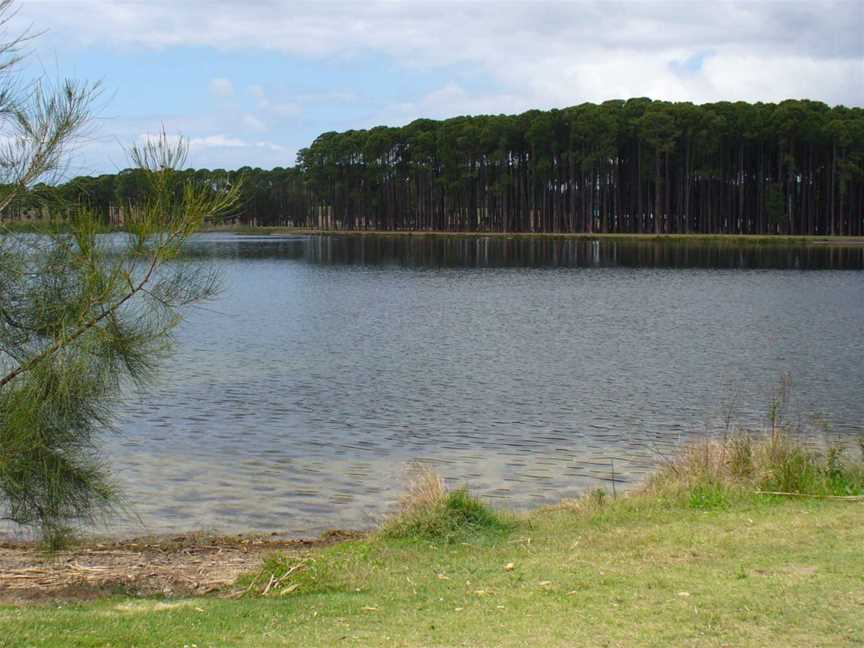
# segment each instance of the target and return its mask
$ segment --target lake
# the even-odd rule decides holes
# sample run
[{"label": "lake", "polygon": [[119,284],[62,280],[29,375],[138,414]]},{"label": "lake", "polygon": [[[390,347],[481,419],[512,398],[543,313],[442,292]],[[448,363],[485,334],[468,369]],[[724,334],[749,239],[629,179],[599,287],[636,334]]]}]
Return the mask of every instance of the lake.
[{"label": "lake", "polygon": [[111,529],[122,533],[274,530],[305,537],[329,528],[363,528],[373,525],[396,503],[409,467],[418,461],[435,467],[453,485],[464,484],[491,501],[519,509],[549,503],[598,487],[619,491],[635,484],[681,442],[722,430],[728,417],[753,425],[764,421],[773,389],[784,372],[792,375],[797,413],[825,417],[832,437],[850,440],[864,431],[864,247],[753,245],[702,243],[483,238],[317,237],[207,235],[196,238],[186,263],[212,263],[222,271],[224,290],[218,299],[192,311],[178,334],[178,354],[168,362],[156,387],[128,402],[106,444],[134,514]]}]

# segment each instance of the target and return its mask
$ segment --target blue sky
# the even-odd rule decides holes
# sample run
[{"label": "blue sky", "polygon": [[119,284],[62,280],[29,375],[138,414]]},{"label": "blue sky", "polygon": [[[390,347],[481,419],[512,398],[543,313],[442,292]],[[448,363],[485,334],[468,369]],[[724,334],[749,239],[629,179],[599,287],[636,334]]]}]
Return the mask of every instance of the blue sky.
[{"label": "blue sky", "polygon": [[[487,78],[472,79],[470,71],[445,66],[407,73],[390,57],[371,52],[335,59],[308,58],[269,51],[226,51],[202,46],[136,50],[101,46],[45,48],[42,44],[28,62],[33,74],[59,75],[99,82],[102,87],[91,142],[85,148],[87,155],[77,172],[90,173],[85,165],[93,165],[93,172],[111,171],[126,166],[124,148],[146,133],[156,133],[163,125],[169,133],[180,133],[194,141],[190,163],[195,166],[234,168],[246,165],[268,167],[293,165],[297,150],[325,131],[367,127],[378,124],[410,121],[408,103],[418,100],[455,81],[475,90],[490,86]],[[444,110],[435,116],[448,116]]]},{"label": "blue sky", "polygon": [[101,81],[103,88],[91,134],[78,150],[70,173],[110,173],[126,166],[125,147],[164,128],[191,140],[190,165],[209,168],[270,167],[292,165],[298,150],[324,131],[407,123],[416,118],[517,111],[636,96],[695,101],[807,98],[858,106],[864,104],[864,3],[856,1],[818,2],[548,2],[281,2],[163,1],[33,0],[21,2],[12,29],[30,26],[46,32],[30,44],[26,72]]}]

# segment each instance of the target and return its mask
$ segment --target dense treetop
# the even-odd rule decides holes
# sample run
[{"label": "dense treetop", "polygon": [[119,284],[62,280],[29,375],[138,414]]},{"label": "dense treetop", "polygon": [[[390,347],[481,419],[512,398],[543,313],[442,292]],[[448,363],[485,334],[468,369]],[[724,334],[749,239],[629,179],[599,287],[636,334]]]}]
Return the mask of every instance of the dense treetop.
[{"label": "dense treetop", "polygon": [[[296,166],[290,168],[186,171],[192,177],[214,185],[231,184],[244,177],[244,202],[238,218],[241,222],[340,229],[549,232],[587,232],[864,234],[864,110],[803,100],[768,103],[722,102],[700,105],[637,98],[512,115],[463,116],[445,120],[419,119],[405,126],[324,133],[299,153]],[[115,222],[140,190],[140,179],[133,169],[113,175],[76,178],[47,193],[64,201],[91,204],[106,221]],[[32,210],[38,191],[13,207],[19,213]]]}]

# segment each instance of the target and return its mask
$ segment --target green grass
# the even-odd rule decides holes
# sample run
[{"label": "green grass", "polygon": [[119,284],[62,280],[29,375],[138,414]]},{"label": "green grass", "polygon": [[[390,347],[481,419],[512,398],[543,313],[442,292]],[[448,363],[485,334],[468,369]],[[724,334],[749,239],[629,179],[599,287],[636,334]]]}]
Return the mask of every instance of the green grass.
[{"label": "green grass", "polygon": [[648,481],[645,490],[655,496],[687,498],[695,508],[723,507],[731,497],[748,497],[756,491],[823,497],[849,497],[864,496],[864,437],[851,447],[835,445],[819,450],[808,447],[800,441],[800,430],[784,425],[776,425],[771,432],[757,433],[739,430],[723,439],[709,439],[685,448],[674,460],[666,463]]},{"label": "green grass", "polygon": [[713,506],[714,495],[707,494],[708,508],[646,496],[539,511],[519,520],[508,532],[479,533],[473,541],[394,539],[383,534],[334,546],[306,555],[277,556],[268,561],[259,575],[280,574],[301,562],[309,566],[287,591],[235,600],[212,598],[169,600],[116,598],[87,603],[0,607],[0,646],[472,646],[856,646],[864,642],[864,503],[758,498],[730,499],[721,507]]},{"label": "green grass", "polygon": [[410,482],[408,492],[403,498],[400,513],[385,523],[379,533],[383,538],[451,543],[499,537],[514,527],[514,521],[504,514],[491,508],[476,497],[472,496],[465,487],[448,491],[439,475],[431,471],[420,469]]},{"label": "green grass", "polygon": [[[829,497],[864,493],[864,448],[812,450],[798,442],[780,425],[767,435],[738,434],[688,447],[635,494],[615,500],[599,489],[578,500],[519,516],[498,512],[462,489],[448,492],[439,476],[421,469],[416,473],[398,514],[372,535],[311,551],[273,554],[225,594],[235,598],[151,599],[115,597],[93,602],[0,607],[0,647],[37,646],[187,646],[191,647],[276,646],[551,646],[862,646],[864,638],[864,499],[838,500]],[[756,492],[766,486],[815,497],[779,496]]]}]

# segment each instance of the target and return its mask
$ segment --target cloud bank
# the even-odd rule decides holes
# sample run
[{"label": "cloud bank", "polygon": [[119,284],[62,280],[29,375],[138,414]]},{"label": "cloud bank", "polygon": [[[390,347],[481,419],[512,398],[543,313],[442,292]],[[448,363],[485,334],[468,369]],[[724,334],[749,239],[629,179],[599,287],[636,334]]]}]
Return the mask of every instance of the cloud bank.
[{"label": "cloud bank", "polygon": [[[61,21],[80,43],[110,43],[118,47],[159,48],[198,46],[234,50],[265,49],[284,54],[309,57],[349,57],[372,51],[392,56],[409,73],[410,68],[461,64],[480,67],[506,88],[505,105],[568,104],[581,101],[644,95],[675,100],[710,101],[720,99],[771,100],[804,95],[832,103],[862,104],[864,93],[864,3],[857,0],[824,1],[688,2],[440,2],[261,2],[207,1],[123,3],[100,0],[83,0],[75,3],[45,2],[26,6],[38,25],[43,14],[52,24]],[[682,69],[681,62],[707,51],[696,69]],[[474,98],[456,98],[455,103],[470,106]]]},{"label": "cloud bank", "polygon": [[[721,100],[774,101],[790,98],[811,98],[831,104],[864,105],[864,3],[859,0],[768,0],[717,2],[690,0],[615,2],[496,2],[479,0],[455,3],[433,0],[397,2],[281,2],[270,0],[242,3],[231,0],[122,2],[105,0],[47,1],[22,5],[22,14],[39,27],[45,25],[64,47],[109,47],[121,52],[151,51],[167,57],[175,50],[195,48],[228,53],[259,52],[292,60],[356,63],[372,56],[392,62],[392,86],[397,89],[419,75],[443,76],[436,89],[408,92],[331,127],[365,127],[378,123],[402,124],[418,117],[446,117],[460,114],[503,113],[638,96],[697,103]],[[326,101],[299,97],[271,97],[262,84],[238,77],[209,79],[210,100],[226,106],[250,96],[256,105],[223,119],[214,130],[200,137],[226,137],[223,148],[240,150],[227,142],[243,140],[254,153],[251,137],[311,114]],[[363,103],[356,87],[332,87],[332,95],[347,103]],[[273,140],[273,146],[294,150],[304,142]]]}]

